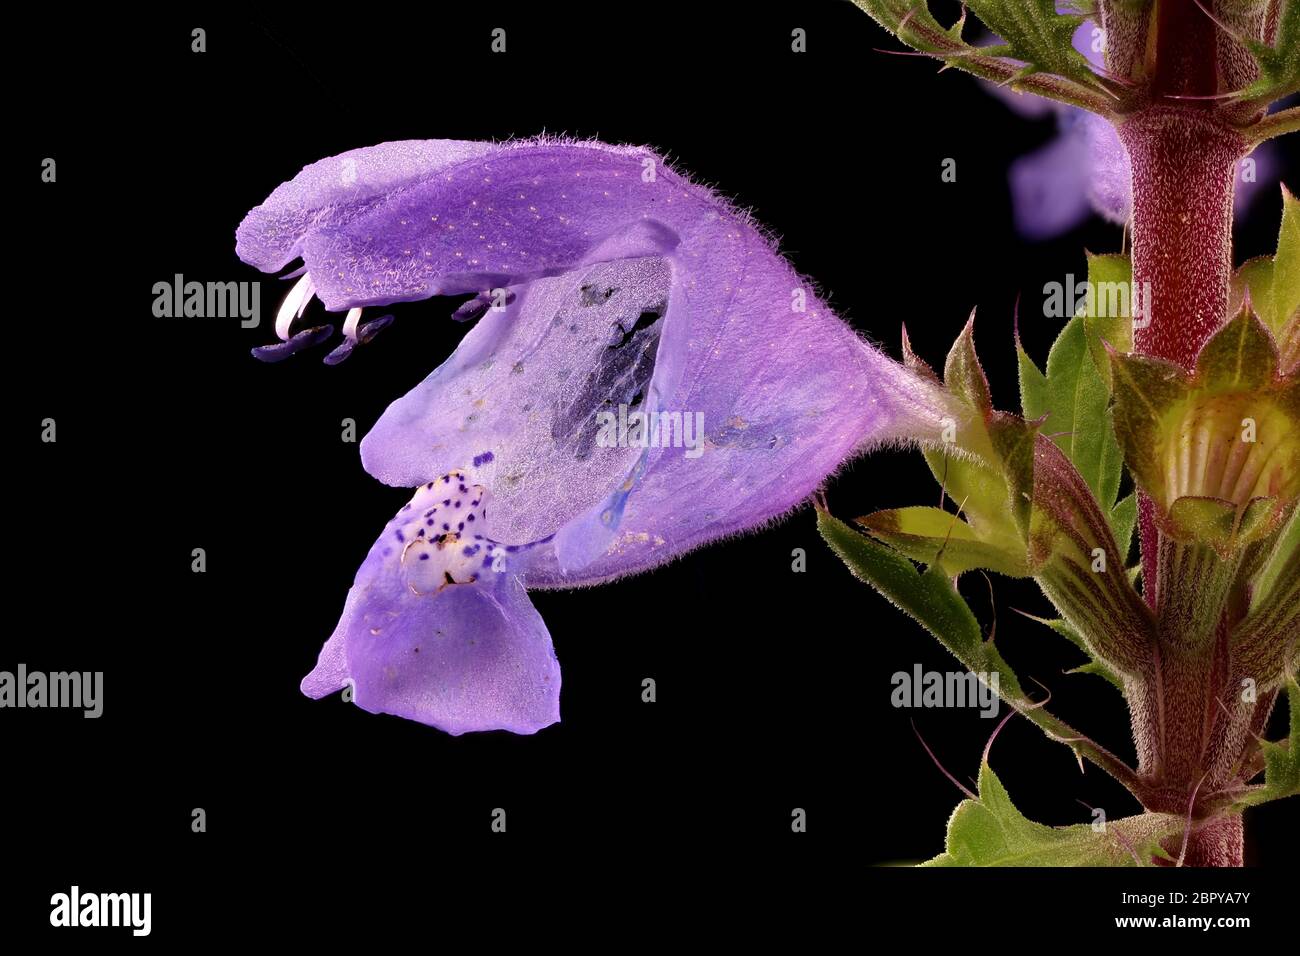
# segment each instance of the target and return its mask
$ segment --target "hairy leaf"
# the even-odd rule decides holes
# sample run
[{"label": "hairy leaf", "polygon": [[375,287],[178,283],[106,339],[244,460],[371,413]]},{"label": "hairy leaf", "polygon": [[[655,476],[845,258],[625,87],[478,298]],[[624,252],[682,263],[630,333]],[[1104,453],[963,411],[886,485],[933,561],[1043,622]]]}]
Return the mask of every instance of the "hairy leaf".
[{"label": "hairy leaf", "polygon": [[978,800],[968,799],[959,804],[949,821],[944,853],[923,865],[934,866],[1153,866],[1155,858],[1168,859],[1159,842],[1181,830],[1184,823],[1175,815],[1150,813],[1109,821],[1098,830],[1088,823],[1056,828],[1029,821],[1013,804],[1005,788],[986,761],[980,767]]},{"label": "hairy leaf", "polygon": [[1002,83],[1019,92],[1029,92],[1110,116],[1114,97],[1083,56],[1073,49],[1072,34],[1081,17],[1056,13],[1053,0],[979,0],[969,6],[982,8],[981,19],[1004,41],[990,46],[974,46],[963,40],[964,15],[951,27],[944,27],[934,18],[925,0],[853,0],[856,5],[902,42],[951,66],[990,81]]},{"label": "hairy leaf", "polygon": [[873,586],[876,590],[923,625],[970,670],[978,674],[997,674],[999,695],[1056,741],[1069,746],[1079,756],[1086,757],[1136,794],[1141,785],[1134,771],[1118,758],[1025,697],[1016,675],[997,650],[992,640],[983,640],[977,620],[950,580],[937,565],[919,573],[909,559],[859,532],[819,507],[817,517],[819,533],[855,576]]}]

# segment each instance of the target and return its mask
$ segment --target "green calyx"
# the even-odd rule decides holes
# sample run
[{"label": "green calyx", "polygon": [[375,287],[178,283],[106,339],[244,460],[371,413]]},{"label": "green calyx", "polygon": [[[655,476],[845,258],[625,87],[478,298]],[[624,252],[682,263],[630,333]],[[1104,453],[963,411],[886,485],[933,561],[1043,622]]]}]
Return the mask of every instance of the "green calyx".
[{"label": "green calyx", "polygon": [[1300,494],[1300,379],[1294,370],[1283,375],[1277,342],[1264,322],[1247,305],[1204,345],[1193,372],[1154,358],[1111,351],[1115,432],[1135,481],[1154,501],[1162,532],[1181,542],[1199,542],[1212,546],[1224,556],[1273,532]]}]

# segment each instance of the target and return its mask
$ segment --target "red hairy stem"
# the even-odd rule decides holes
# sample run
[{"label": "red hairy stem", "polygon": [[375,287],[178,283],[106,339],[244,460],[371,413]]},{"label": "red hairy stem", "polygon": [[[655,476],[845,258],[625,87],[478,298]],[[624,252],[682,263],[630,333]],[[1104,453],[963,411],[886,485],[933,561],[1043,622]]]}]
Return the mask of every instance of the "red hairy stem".
[{"label": "red hairy stem", "polygon": [[[1132,194],[1132,236],[1133,294],[1142,311],[1135,315],[1135,351],[1192,368],[1203,344],[1226,321],[1232,265],[1232,216],[1235,164],[1249,149],[1241,134],[1219,115],[1214,98],[1220,91],[1219,28],[1193,0],[1160,0],[1151,26],[1154,34],[1147,51],[1150,100],[1118,124],[1119,134],[1130,159]],[[1144,756],[1142,774],[1168,797],[1167,813],[1189,800],[1210,767],[1228,764],[1239,720],[1220,712],[1224,662],[1209,648],[1178,647],[1179,635],[1162,635],[1163,650],[1142,682],[1132,715],[1138,752]],[[1198,821],[1189,837],[1184,862],[1191,865],[1241,865],[1242,831],[1239,815]],[[1139,496],[1139,528],[1144,596],[1153,608],[1160,606],[1157,591],[1160,545],[1152,500]]]},{"label": "red hairy stem", "polygon": [[1247,149],[1243,136],[1202,110],[1180,106],[1153,106],[1124,121],[1118,130],[1130,157],[1133,193],[1133,278],[1144,295],[1150,289],[1150,302],[1142,301],[1144,313],[1136,328],[1136,351],[1191,367],[1201,346],[1226,319],[1229,286],[1232,270],[1231,230],[1235,164]]},{"label": "red hairy stem", "polygon": [[[1217,117],[1215,96],[1220,92],[1220,28],[1196,0],[1164,0],[1155,6],[1147,46],[1148,102],[1119,125],[1119,133],[1130,158],[1132,194],[1133,279],[1144,310],[1135,332],[1135,350],[1191,367],[1200,347],[1225,319],[1231,268],[1232,206],[1235,162],[1248,151],[1242,136]],[[1158,542],[1151,503],[1144,495],[1139,497],[1139,528],[1145,596],[1154,608]]]},{"label": "red hairy stem", "polygon": [[1175,865],[1181,854],[1183,866],[1202,867],[1239,867],[1243,865],[1243,830],[1241,815],[1230,815],[1215,818],[1194,826],[1184,845],[1184,838],[1180,835],[1171,838],[1161,846],[1173,859],[1174,863],[1163,863],[1163,865]]},{"label": "red hairy stem", "polygon": [[[1158,105],[1142,111],[1122,123],[1118,130],[1130,157],[1133,199],[1133,277],[1143,312],[1135,331],[1135,351],[1174,361],[1190,369],[1201,346],[1226,319],[1232,264],[1231,228],[1235,164],[1247,147],[1240,134],[1196,106]],[[1151,503],[1143,499],[1139,510],[1144,590],[1149,603],[1155,604],[1157,541]]]},{"label": "red hairy stem", "polygon": [[[1196,0],[1161,0],[1156,4],[1151,91],[1157,97],[1180,96],[1211,96],[1218,92],[1218,27]],[[1208,8],[1212,4],[1203,0]]]}]

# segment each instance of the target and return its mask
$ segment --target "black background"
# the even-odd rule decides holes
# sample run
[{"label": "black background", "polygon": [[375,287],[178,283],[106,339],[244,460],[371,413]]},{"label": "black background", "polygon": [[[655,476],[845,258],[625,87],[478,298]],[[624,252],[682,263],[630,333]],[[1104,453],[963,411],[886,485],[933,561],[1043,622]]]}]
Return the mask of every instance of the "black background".
[{"label": "black background", "polygon": [[[347,149],[404,138],[502,138],[548,132],[651,145],[754,212],[845,318],[897,356],[900,323],[936,367],[975,305],[979,345],[1000,407],[1016,408],[1011,306],[1022,292],[1021,338],[1041,362],[1060,324],[1040,317],[1035,290],[1084,269],[1083,250],[1117,251],[1121,230],[1096,220],[1055,241],[1027,245],[1012,232],[1006,166],[1054,136],[1054,122],[1020,120],[968,78],[872,50],[897,46],[849,4],[715,6],[653,4],[575,10],[301,8],[241,18],[200,13],[67,23],[52,11],[14,32],[12,177],[21,198],[9,260],[9,608],[0,668],[105,671],[104,717],[87,721],[74,711],[5,711],[1,728],[5,828],[24,895],[11,925],[47,925],[49,893],[69,887],[153,889],[156,931],[211,924],[187,888],[241,885],[276,895],[317,873],[349,885],[416,873],[433,894],[475,861],[506,886],[548,879],[566,856],[599,849],[610,871],[668,862],[685,877],[749,857],[769,865],[774,881],[828,879],[847,890],[869,864],[916,861],[941,852],[946,818],[961,797],[917,743],[910,720],[956,776],[971,778],[993,724],[973,711],[893,709],[890,674],[956,666],[937,642],[850,575],[818,539],[810,507],[767,530],[698,552],[655,572],[592,590],[534,593],[563,667],[562,723],[529,738],[497,733],[452,738],[428,727],[298,693],[370,542],[407,495],[371,480],[339,433],[346,416],[361,430],[449,354],[464,329],[446,318],[454,304],[442,298],[395,307],[399,322],[341,367],[324,367],[319,349],[273,367],[252,360],[286,286],[234,258],[234,230],[246,211],[305,164]],[[1122,754],[1132,754],[1122,699],[1096,678],[1061,673],[1081,661],[1071,646],[1011,610],[1048,611],[1032,585],[995,581],[997,640],[1018,671],[1050,688],[1056,713]],[[1138,809],[1114,782],[1016,719],[993,747],[992,764],[1026,815],[1056,825],[1090,820],[1084,801],[1118,818]],[[842,517],[939,498],[919,455],[888,452],[852,463],[828,485],[831,508]],[[178,273],[196,281],[262,280],[263,327],[246,331],[236,320],[154,319],[151,286]],[[1276,805],[1248,813],[1248,863],[1277,865],[1294,847],[1295,807]],[[1267,194],[1238,227],[1238,259],[1272,250],[1280,205]],[[985,582],[975,574],[962,588],[987,627],[994,619]],[[58,159],[58,183],[40,184],[36,169],[43,156]],[[38,443],[37,422],[56,418],[58,443]],[[508,836],[489,832],[492,808],[508,810]],[[508,53],[488,51],[494,26],[507,28]],[[791,834],[791,808],[807,809],[808,833]],[[306,514],[328,515],[327,533],[306,533]],[[808,53],[790,52],[792,28],[807,29]],[[192,27],[207,29],[207,53],[190,52]],[[791,573],[791,549],[807,549],[808,572]],[[193,807],[206,809],[208,833],[190,832]],[[881,893],[916,882],[870,875]],[[190,572],[194,547],[207,549],[207,573]],[[642,678],[657,680],[658,702],[641,702]],[[940,182],[941,162],[956,159],[957,182]]]}]

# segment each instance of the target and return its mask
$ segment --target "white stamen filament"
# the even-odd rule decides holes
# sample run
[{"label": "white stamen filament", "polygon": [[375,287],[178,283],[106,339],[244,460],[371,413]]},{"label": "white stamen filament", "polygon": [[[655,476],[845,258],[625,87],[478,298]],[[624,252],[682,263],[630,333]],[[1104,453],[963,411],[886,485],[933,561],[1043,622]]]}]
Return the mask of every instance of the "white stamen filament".
[{"label": "white stamen filament", "polygon": [[275,326],[276,335],[282,340],[287,340],[290,336],[290,329],[294,320],[302,315],[314,294],[314,285],[309,274],[304,274],[294,285],[282,302],[276,317]]},{"label": "white stamen filament", "polygon": [[363,310],[360,306],[350,309],[345,319],[342,329],[343,335],[351,341],[356,342],[357,338],[359,321]]}]

